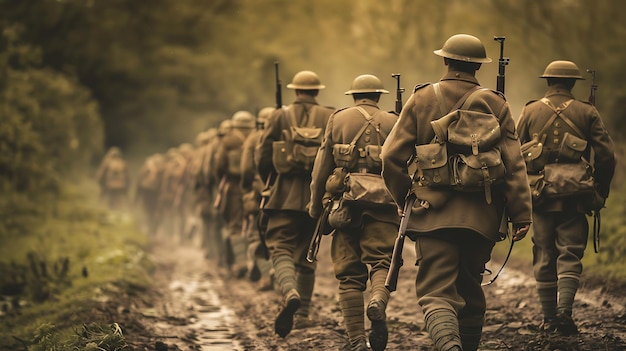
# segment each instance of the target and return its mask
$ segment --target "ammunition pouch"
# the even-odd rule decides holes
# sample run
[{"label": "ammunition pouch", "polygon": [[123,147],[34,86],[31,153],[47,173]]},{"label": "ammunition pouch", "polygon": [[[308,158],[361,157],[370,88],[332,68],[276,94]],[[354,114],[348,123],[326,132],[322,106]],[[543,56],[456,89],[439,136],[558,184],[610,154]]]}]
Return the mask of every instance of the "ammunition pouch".
[{"label": "ammunition pouch", "polygon": [[558,158],[559,162],[576,162],[581,159],[586,148],[588,143],[587,141],[568,132],[566,132],[558,150]]},{"label": "ammunition pouch", "polygon": [[416,162],[421,171],[420,183],[425,186],[430,187],[450,186],[451,180],[448,164],[448,158],[447,147],[445,143],[429,143],[431,144],[418,145],[415,149],[416,152],[415,157]]},{"label": "ammunition pouch", "polygon": [[334,144],[333,147],[332,152],[335,164],[339,167],[342,167],[347,169],[351,169],[356,168],[359,157],[359,152],[355,144]]}]

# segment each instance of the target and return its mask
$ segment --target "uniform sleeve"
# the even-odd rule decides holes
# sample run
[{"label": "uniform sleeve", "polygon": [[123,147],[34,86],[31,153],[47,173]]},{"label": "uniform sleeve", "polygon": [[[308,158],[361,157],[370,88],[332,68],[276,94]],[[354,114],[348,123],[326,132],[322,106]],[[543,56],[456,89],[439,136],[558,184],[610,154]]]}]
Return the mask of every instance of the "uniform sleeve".
[{"label": "uniform sleeve", "polygon": [[596,183],[596,188],[600,196],[607,199],[610,189],[610,184],[615,172],[616,162],[613,142],[607,131],[597,110],[593,106],[593,115],[590,136],[590,142],[594,152],[594,176]]},{"label": "uniform sleeve", "polygon": [[406,196],[411,185],[411,179],[408,173],[407,161],[414,155],[417,137],[416,110],[414,98],[414,93],[407,101],[397,121],[383,145],[381,154],[382,162],[382,175],[387,187],[399,208],[403,208]]},{"label": "uniform sleeve", "polygon": [[532,139],[530,135],[529,136],[528,123],[527,106],[524,106],[524,107],[521,112],[517,124],[517,131],[521,145],[531,140]]},{"label": "uniform sleeve", "polygon": [[322,210],[322,202],[325,191],[325,187],[326,181],[332,172],[332,170],[336,167],[332,153],[333,145],[332,133],[334,117],[336,115],[331,115],[326,126],[323,140],[315,159],[312,171],[312,180],[310,185],[311,195],[309,206],[309,213],[315,215],[321,214]]},{"label": "uniform sleeve", "polygon": [[506,170],[506,174],[504,187],[507,213],[513,224],[518,225],[527,224],[531,223],[532,214],[532,202],[530,189],[528,181],[526,166],[521,153],[520,144],[516,130],[514,121],[512,117],[508,103],[505,102],[502,111],[499,116],[501,121],[501,129],[504,134],[500,142],[500,148],[502,152],[502,158]]},{"label": "uniform sleeve", "polygon": [[275,172],[272,161],[273,146],[273,142],[281,139],[282,130],[280,120],[281,120],[280,116],[283,112],[281,110],[277,110],[273,116],[269,119],[266,127],[255,150],[255,163],[257,167],[257,171],[265,183],[270,174]]}]

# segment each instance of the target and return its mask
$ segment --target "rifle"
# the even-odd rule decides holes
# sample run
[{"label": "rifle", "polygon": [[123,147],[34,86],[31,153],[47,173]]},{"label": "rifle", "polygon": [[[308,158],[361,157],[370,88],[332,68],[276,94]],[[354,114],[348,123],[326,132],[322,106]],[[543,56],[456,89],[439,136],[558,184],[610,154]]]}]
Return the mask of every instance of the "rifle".
[{"label": "rifle", "polygon": [[586,69],[586,72],[590,73],[592,78],[591,77],[591,82],[589,99],[588,99],[591,104],[595,106],[596,104],[596,90],[598,89],[598,85],[595,83],[596,71],[597,70],[590,69]]},{"label": "rifle", "polygon": [[228,184],[227,179],[226,175],[222,176],[222,177],[218,186],[218,190],[213,204],[214,208],[219,209],[221,206],[223,202],[223,198],[227,191],[228,191],[229,183]]},{"label": "rifle", "polygon": [[275,75],[276,89],[275,94],[276,108],[278,109],[282,108],[282,99],[281,86],[281,82],[279,76],[279,62],[277,61],[274,63],[275,67]]},{"label": "rifle", "polygon": [[504,46],[505,36],[494,36],[494,40],[500,42],[500,49],[499,66],[497,80],[497,86],[496,90],[504,95],[505,92],[505,68],[509,63],[510,59],[508,57],[504,57]]},{"label": "rifle", "polygon": [[403,105],[402,98],[402,94],[405,90],[406,89],[400,87],[400,74],[392,74],[392,77],[396,79],[397,81],[396,93],[395,110],[398,114],[401,112]]},{"label": "rifle", "polygon": [[328,218],[332,205],[334,199],[329,198],[323,207],[323,211],[321,215],[318,219],[315,229],[314,234],[309,245],[306,260],[311,263],[314,263],[318,254],[322,236],[329,233],[324,233],[324,228],[327,226]]},{"label": "rifle", "polygon": [[402,258],[404,243],[406,235],[406,231],[408,224],[412,208],[416,200],[416,196],[411,192],[406,198],[405,203],[401,217],[398,234],[394,246],[390,265],[384,286],[391,292],[396,291],[398,278],[400,269],[403,264],[403,258]]}]

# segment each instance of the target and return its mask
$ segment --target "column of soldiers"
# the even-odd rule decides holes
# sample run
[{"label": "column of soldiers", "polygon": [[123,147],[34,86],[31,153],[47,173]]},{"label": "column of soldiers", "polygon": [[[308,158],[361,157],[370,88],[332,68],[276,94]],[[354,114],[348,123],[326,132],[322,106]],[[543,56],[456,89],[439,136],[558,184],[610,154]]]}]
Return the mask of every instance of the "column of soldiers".
[{"label": "column of soldiers", "polygon": [[[331,258],[338,285],[338,301],[348,339],[347,350],[385,350],[388,338],[386,305],[392,295],[389,289],[390,264],[399,227],[406,224],[405,234],[415,243],[418,271],[415,281],[416,298],[424,313],[424,325],[438,351],[478,350],[480,344],[487,305],[481,282],[495,243],[505,239],[511,224],[511,242],[523,239],[533,224],[533,266],[543,318],[541,329],[548,333],[577,334],[572,308],[582,271],[581,259],[586,248],[588,227],[585,215],[601,210],[608,196],[615,165],[613,144],[594,105],[575,99],[571,90],[577,80],[583,79],[577,66],[569,61],[550,62],[541,78],[547,79],[548,91],[543,99],[527,103],[516,124],[503,93],[481,87],[475,75],[482,65],[491,62],[480,39],[463,33],[450,37],[436,53],[448,70],[437,84],[418,84],[400,112],[382,111],[377,105],[382,94],[388,94],[379,78],[366,73],[355,78],[346,94],[351,95],[355,105],[339,109],[322,106],[316,101],[319,91],[325,88],[316,72],[300,70],[287,86],[296,94],[290,105],[262,109],[256,117],[245,111],[238,111],[228,120],[198,137],[196,150],[181,147],[147,159],[141,175],[157,170],[158,180],[141,182],[142,201],[151,233],[161,230],[189,239],[197,234],[208,258],[224,269],[229,276],[259,281],[259,290],[275,289],[280,295],[280,304],[274,323],[275,333],[284,339],[292,330],[313,325],[310,315],[317,265],[310,248],[318,234],[332,234]],[[462,107],[494,118],[498,132],[488,149],[495,149],[506,172],[492,179],[485,161],[477,167],[484,175],[481,191],[460,191],[447,185],[434,185],[427,172],[433,170],[437,155],[422,159],[422,147],[440,151],[454,121],[439,129],[441,117]],[[567,163],[563,143],[577,136],[568,155],[592,161],[595,191],[591,200],[580,193],[538,201],[528,182],[537,171],[528,166],[529,153],[522,154],[522,144],[535,140],[542,145],[546,164]],[[361,195],[355,195],[355,181],[370,181]],[[470,153],[480,156],[484,151],[479,140],[474,140]],[[365,315],[372,327],[366,336]],[[369,301],[363,301],[369,284]]]}]

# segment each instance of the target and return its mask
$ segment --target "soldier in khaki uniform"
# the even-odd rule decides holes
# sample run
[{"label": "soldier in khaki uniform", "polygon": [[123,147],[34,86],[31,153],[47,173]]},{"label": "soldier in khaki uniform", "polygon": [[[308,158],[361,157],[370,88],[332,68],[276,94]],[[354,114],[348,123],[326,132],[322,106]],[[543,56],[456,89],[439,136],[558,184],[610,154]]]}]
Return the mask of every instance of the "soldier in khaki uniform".
[{"label": "soldier in khaki uniform", "polygon": [[201,168],[198,173],[195,186],[196,192],[201,191],[204,193],[203,198],[206,205],[203,212],[203,232],[204,234],[203,245],[206,250],[206,257],[217,262],[219,267],[226,267],[226,251],[222,235],[222,230],[223,224],[219,208],[215,206],[215,201],[219,188],[219,181],[216,177],[215,166],[215,158],[216,152],[223,138],[232,129],[232,121],[228,119],[221,122],[214,137],[207,143]]},{"label": "soldier in khaki uniform", "polygon": [[97,180],[101,187],[101,196],[109,208],[119,210],[124,209],[128,204],[128,191],[130,187],[130,172],[127,163],[123,158],[120,149],[116,147],[112,147],[105,156],[99,168],[96,176]]},{"label": "soldier in khaki uniform", "polygon": [[[284,338],[293,328],[294,314],[298,313],[298,318],[307,318],[315,280],[315,264],[306,261],[307,250],[315,224],[314,220],[307,213],[306,206],[310,199],[311,170],[299,169],[291,172],[277,174],[264,212],[270,214],[267,226],[266,241],[275,271],[275,277],[282,293],[284,301],[283,306],[275,322],[275,332]],[[255,158],[259,173],[264,181],[276,174],[273,161],[273,147],[274,143],[285,139],[284,135],[292,131],[294,121],[299,126],[317,127],[322,134],[333,108],[319,106],[316,99],[319,90],[324,88],[317,74],[311,71],[301,71],[296,74],[286,88],[295,89],[296,100],[290,105],[277,110],[272,114],[255,153]]]},{"label": "soldier in khaki uniform", "polygon": [[[541,77],[547,80],[548,89],[542,100],[528,102],[521,113],[518,123],[518,130],[521,143],[527,143],[535,138],[543,143],[543,155],[547,156],[546,163],[564,163],[569,161],[559,151],[569,134],[585,140],[587,145],[582,154],[586,160],[590,160],[591,149],[594,151],[594,174],[596,194],[594,199],[574,195],[560,198],[547,198],[533,205],[533,264],[538,293],[544,318],[542,326],[543,331],[552,332],[557,331],[565,335],[577,333],[577,328],[572,318],[572,307],[582,271],[581,261],[587,244],[589,227],[584,213],[592,211],[598,211],[602,208],[608,195],[615,168],[615,160],[613,143],[596,108],[590,103],[576,100],[571,91],[577,80],[583,79],[577,66],[571,61],[554,61],[549,64]],[[555,114],[549,105],[560,110],[559,118],[551,119]],[[529,166],[529,175],[533,173]]]},{"label": "soldier in khaki uniform", "polygon": [[[371,321],[370,345],[374,351],[385,350],[388,336],[385,311],[389,296],[385,283],[397,231],[399,220],[395,206],[379,207],[374,208],[360,207],[358,200],[355,206],[350,208],[352,220],[348,228],[336,228],[333,236],[331,250],[335,274],[339,282],[339,301],[352,351],[362,351],[367,350],[364,325],[364,308],[363,292],[366,288],[368,279],[371,283],[371,295],[366,314]],[[355,106],[336,111],[330,118],[325,133],[324,141],[317,155],[312,173],[311,194],[309,213],[313,218],[319,217],[323,207],[322,202],[327,190],[341,196],[342,191],[327,189],[333,181],[327,181],[333,172],[335,177],[340,174],[361,173],[380,174],[382,165],[379,160],[368,159],[368,151],[371,146],[380,147],[398,119],[396,114],[380,110],[377,104],[381,94],[388,93],[378,77],[366,74],[356,77],[346,94],[352,94]],[[338,144],[353,145],[355,152],[349,160],[333,158],[333,146]]]},{"label": "soldier in khaki uniform", "polygon": [[241,279],[246,273],[246,261],[247,243],[246,239],[242,234],[243,210],[241,184],[241,161],[243,150],[243,145],[247,137],[255,129],[255,117],[247,111],[238,111],[232,115],[232,129],[224,135],[216,151],[215,158],[215,169],[216,179],[220,179],[222,184],[221,191],[222,210],[221,214],[224,225],[222,236],[226,245],[228,261],[228,267],[233,275]]},{"label": "soldier in khaki uniform", "polygon": [[258,223],[259,209],[261,194],[265,186],[257,171],[256,165],[254,162],[254,153],[264,129],[265,125],[275,108],[273,107],[265,107],[259,111],[256,121],[256,130],[249,134],[244,143],[241,161],[241,186],[243,194],[243,205],[246,227],[244,233],[248,243],[248,250],[247,254],[248,262],[248,271],[250,280],[255,281],[257,277],[254,271],[259,273],[258,279],[259,279],[258,287],[260,291],[272,290],[273,286],[273,281],[271,275],[272,264],[265,255],[267,249],[264,242],[261,241]]},{"label": "soldier in khaki uniform", "polygon": [[157,153],[148,157],[140,169],[137,178],[137,183],[135,197],[135,202],[138,202],[142,213],[142,217],[149,236],[154,236],[156,233],[157,225],[157,205],[159,196],[159,192],[165,159],[162,154]]},{"label": "soldier in khaki uniform", "polygon": [[483,63],[491,62],[481,41],[471,35],[459,34],[449,38],[435,54],[442,56],[448,71],[438,83],[443,97],[439,102],[432,84],[419,85],[406,103],[395,126],[383,147],[383,177],[399,208],[403,208],[408,190],[412,188],[418,200],[412,209],[407,233],[416,243],[417,264],[416,291],[418,302],[424,312],[425,326],[438,350],[477,350],[480,341],[486,307],[485,297],[481,285],[485,265],[489,260],[495,242],[503,239],[501,221],[505,212],[514,226],[513,240],[521,240],[528,231],[531,220],[531,196],[527,181],[526,170],[510,109],[503,96],[494,91],[481,92],[475,99],[469,108],[495,115],[500,125],[501,135],[494,147],[499,148],[507,173],[502,185],[492,185],[492,201],[488,204],[484,192],[464,192],[448,188],[427,188],[419,181],[412,185],[412,180],[407,171],[407,163],[415,154],[416,145],[430,144],[435,134],[430,122],[442,116],[439,105],[444,105],[444,115],[471,89],[480,85],[474,75]]}]

